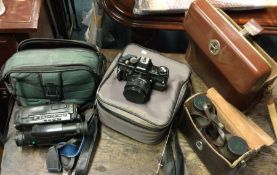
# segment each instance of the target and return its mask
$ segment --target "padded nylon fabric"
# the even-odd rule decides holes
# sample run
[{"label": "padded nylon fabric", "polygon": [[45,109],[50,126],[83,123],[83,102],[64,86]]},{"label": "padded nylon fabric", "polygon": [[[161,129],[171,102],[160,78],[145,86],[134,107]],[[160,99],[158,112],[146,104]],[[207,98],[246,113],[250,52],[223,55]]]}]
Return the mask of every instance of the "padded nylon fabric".
[{"label": "padded nylon fabric", "polygon": [[123,56],[128,55],[134,55],[138,57],[146,57],[150,58],[154,66],[166,66],[169,70],[169,78],[167,84],[167,89],[163,91],[152,90],[150,97],[150,100],[143,104],[139,104],[131,102],[125,99],[123,92],[126,81],[118,81],[116,71],[117,73],[116,65],[120,54],[116,57],[105,74],[102,81],[99,86],[97,94],[98,107],[99,111],[99,117],[102,123],[109,127],[130,137],[141,142],[149,144],[155,144],[160,142],[166,134],[169,126],[178,110],[180,108],[189,88],[187,87],[190,82],[190,68],[186,65],[168,58],[156,52],[139,46],[134,44],[129,44],[124,50],[122,54]]},{"label": "padded nylon fabric", "polygon": [[[124,56],[128,54],[135,55],[139,57],[142,56],[150,58],[155,66],[167,66],[169,69],[169,77],[167,85],[169,85],[165,91],[152,90],[150,100],[144,104],[137,104],[129,101],[123,96],[123,92],[126,81],[118,81],[116,77],[116,69],[110,71],[113,71],[110,76],[103,84],[98,91],[98,97],[103,101],[113,106],[135,115],[141,119],[153,124],[159,127],[167,126],[171,120],[172,114],[175,108],[176,102],[179,96],[180,91],[184,83],[188,81],[190,76],[190,70],[188,66],[163,56],[156,52],[150,51],[133,44],[129,44],[124,50],[123,55]],[[117,61],[117,58],[110,67],[112,69],[115,65]],[[106,74],[109,72],[108,70]]]},{"label": "padded nylon fabric", "polygon": [[40,105],[50,103],[53,101],[57,101],[67,103],[76,103],[81,105],[89,101],[93,102],[98,81],[102,71],[103,59],[99,57],[97,53],[91,50],[79,48],[58,48],[54,49],[35,49],[19,51],[12,56],[5,64],[1,77],[8,81],[7,86],[9,92],[13,94],[21,105],[26,106]]}]

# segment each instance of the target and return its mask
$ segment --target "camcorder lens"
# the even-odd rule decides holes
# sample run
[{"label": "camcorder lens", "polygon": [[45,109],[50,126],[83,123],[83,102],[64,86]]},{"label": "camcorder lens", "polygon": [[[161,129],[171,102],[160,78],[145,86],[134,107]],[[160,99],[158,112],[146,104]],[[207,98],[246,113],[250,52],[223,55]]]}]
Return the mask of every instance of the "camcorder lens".
[{"label": "camcorder lens", "polygon": [[88,134],[88,127],[86,122],[82,122],[80,123],[75,123],[59,124],[55,124],[37,125],[33,126],[31,130],[20,132],[17,133],[15,139],[17,146],[24,146],[35,145],[40,146],[47,145],[51,145],[68,140],[69,138],[76,137],[83,135]]}]

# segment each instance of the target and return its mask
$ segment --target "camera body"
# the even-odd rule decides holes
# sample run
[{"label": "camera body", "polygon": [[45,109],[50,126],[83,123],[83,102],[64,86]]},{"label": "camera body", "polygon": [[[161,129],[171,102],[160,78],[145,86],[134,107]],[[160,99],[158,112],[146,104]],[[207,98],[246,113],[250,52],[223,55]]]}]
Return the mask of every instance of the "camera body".
[{"label": "camera body", "polygon": [[121,56],[118,61],[117,66],[117,79],[120,81],[127,81],[126,85],[125,85],[123,94],[127,100],[140,104],[146,102],[149,98],[152,89],[160,91],[164,91],[167,87],[167,83],[169,76],[169,69],[164,66],[154,66],[150,58],[144,57],[139,57],[132,55],[127,55],[125,56]]},{"label": "camera body", "polygon": [[16,113],[14,123],[15,128],[19,130],[26,130],[37,124],[41,124],[62,123],[68,123],[72,122],[81,121],[81,117],[78,115],[77,110],[77,105],[75,104],[48,104],[50,105],[45,105],[29,107],[20,107],[18,112]]}]

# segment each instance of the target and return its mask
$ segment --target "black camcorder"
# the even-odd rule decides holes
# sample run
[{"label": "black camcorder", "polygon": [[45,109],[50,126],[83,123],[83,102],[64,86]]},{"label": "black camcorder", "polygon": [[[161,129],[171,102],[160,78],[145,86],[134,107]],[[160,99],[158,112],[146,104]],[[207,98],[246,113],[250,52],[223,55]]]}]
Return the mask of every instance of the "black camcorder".
[{"label": "black camcorder", "polygon": [[78,114],[77,104],[48,104],[50,105],[45,105],[29,107],[20,107],[15,117],[14,125],[18,131],[16,135],[15,140],[17,146],[37,146],[52,145],[56,144],[60,142],[66,141],[72,138],[79,137],[88,133],[88,128],[87,123],[84,118]]},{"label": "black camcorder", "polygon": [[121,56],[118,61],[117,66],[117,78],[120,82],[121,80],[127,81],[126,85],[125,85],[123,94],[127,100],[138,104],[145,103],[149,99],[150,95],[152,89],[162,91],[167,88],[167,83],[169,76],[169,69],[164,66],[154,66],[150,58],[144,57],[139,57],[132,55],[127,55],[125,56]]},{"label": "black camcorder", "polygon": [[29,107],[20,107],[15,116],[14,125],[16,129],[21,130],[25,130],[32,127],[33,125],[40,124],[62,123],[79,122],[81,121],[81,117],[77,112],[77,105],[75,104],[48,104],[50,105],[45,105]]}]

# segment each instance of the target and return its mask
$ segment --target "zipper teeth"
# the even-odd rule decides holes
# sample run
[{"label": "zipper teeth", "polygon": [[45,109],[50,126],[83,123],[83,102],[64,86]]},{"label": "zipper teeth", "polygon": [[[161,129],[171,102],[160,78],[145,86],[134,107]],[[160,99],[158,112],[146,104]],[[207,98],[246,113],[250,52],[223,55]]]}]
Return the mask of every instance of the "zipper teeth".
[{"label": "zipper teeth", "polygon": [[[155,126],[160,129],[164,128],[170,125],[171,122],[177,113],[182,103],[182,102],[186,95],[187,87],[183,87],[186,86],[187,86],[188,81],[186,81],[182,86],[180,90],[180,92],[175,104],[175,108],[174,106],[173,111],[170,116],[171,116],[169,120],[166,124],[157,126],[155,123],[152,122],[148,120],[144,119],[143,119],[138,115],[134,113],[129,112],[131,111],[126,111],[121,108],[119,108],[103,100],[98,96],[97,99],[100,103],[99,103],[101,107],[110,111],[113,113],[115,113],[105,107],[101,103],[101,102],[111,106],[117,108],[137,117]],[[128,119],[122,116],[123,118],[120,119]],[[183,98],[179,98],[182,96],[183,96]],[[115,114],[117,114],[116,112]],[[118,115],[120,115],[119,113]],[[132,123],[131,121],[130,123]],[[138,125],[140,125],[139,123]]]},{"label": "zipper teeth", "polygon": [[123,116],[123,115],[116,113],[109,109],[105,107],[104,106],[103,104],[99,103],[98,103],[99,105],[102,109],[116,117],[120,118],[120,119],[132,124],[140,127],[146,129],[153,131],[161,131],[165,128],[151,128],[144,125],[138,123]]},{"label": "zipper teeth", "polygon": [[113,104],[106,102],[103,100],[99,98],[97,98],[100,102],[104,103],[118,109],[130,114],[135,116],[141,119],[141,120],[145,120],[144,121],[149,123],[150,124],[155,125],[153,126],[157,126],[157,128],[162,128],[166,126],[168,125],[166,125],[158,126],[154,123],[148,120],[142,118],[137,114],[130,111],[127,111],[123,109],[113,105]]}]

